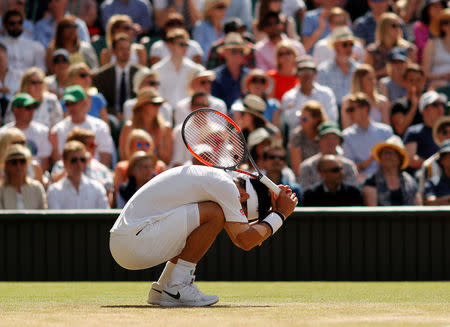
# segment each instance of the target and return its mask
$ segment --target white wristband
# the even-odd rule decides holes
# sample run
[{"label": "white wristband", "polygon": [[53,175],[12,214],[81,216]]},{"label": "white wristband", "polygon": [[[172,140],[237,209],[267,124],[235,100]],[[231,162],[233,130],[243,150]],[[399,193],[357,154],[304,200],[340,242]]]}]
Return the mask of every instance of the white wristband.
[{"label": "white wristband", "polygon": [[278,214],[274,212],[271,212],[263,221],[262,219],[262,223],[266,223],[271,229],[272,233],[272,236],[283,224],[283,218]]}]

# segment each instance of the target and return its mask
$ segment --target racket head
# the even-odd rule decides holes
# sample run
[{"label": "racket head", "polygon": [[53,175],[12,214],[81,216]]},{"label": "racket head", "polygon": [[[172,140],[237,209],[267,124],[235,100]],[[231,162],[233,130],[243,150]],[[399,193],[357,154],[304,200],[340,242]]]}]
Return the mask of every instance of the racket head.
[{"label": "racket head", "polygon": [[185,119],[182,126],[182,138],[187,148],[196,159],[207,166],[230,170],[235,170],[248,156],[248,151],[244,137],[240,128],[230,117],[216,110],[209,108],[201,108],[190,113]]}]

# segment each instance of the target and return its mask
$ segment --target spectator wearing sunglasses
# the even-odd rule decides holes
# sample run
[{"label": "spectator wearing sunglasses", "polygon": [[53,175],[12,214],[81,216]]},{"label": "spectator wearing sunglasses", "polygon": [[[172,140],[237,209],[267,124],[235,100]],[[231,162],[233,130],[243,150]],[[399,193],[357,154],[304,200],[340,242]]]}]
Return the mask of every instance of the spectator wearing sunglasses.
[{"label": "spectator wearing sunglasses", "polygon": [[29,150],[25,146],[18,144],[8,146],[4,160],[4,178],[0,184],[0,209],[19,209],[23,210],[36,209],[47,209],[47,200],[44,188],[40,182],[32,179],[27,176],[27,167],[31,157]]},{"label": "spectator wearing sunglasses", "polygon": [[[11,10],[17,10],[21,12],[24,18],[25,16],[26,18],[26,0],[10,0],[6,1],[6,11]],[[24,22],[23,23],[23,33],[24,37],[29,38],[27,39],[34,40],[35,38],[35,27],[34,23],[30,20],[25,18]],[[0,17],[0,31],[3,31],[4,29],[2,22],[1,15]]]},{"label": "spectator wearing sunglasses", "polygon": [[80,141],[70,141],[65,144],[62,156],[67,176],[57,182],[50,185],[47,191],[48,205],[49,209],[58,209],[62,210],[77,209],[110,209],[106,192],[103,186],[98,182],[87,177],[84,173],[87,163],[87,154],[86,147]]},{"label": "spectator wearing sunglasses", "polygon": [[303,206],[325,207],[328,206],[363,206],[363,198],[360,190],[355,186],[344,183],[344,176],[343,167],[339,159],[335,155],[327,154],[320,158],[317,164],[317,169],[323,182],[304,190],[303,201]]},{"label": "spectator wearing sunglasses", "polygon": [[171,15],[174,14],[181,15],[183,21],[183,25],[187,30],[191,31],[194,26],[196,22],[202,18],[202,12],[204,0],[200,1],[192,0],[181,0],[176,1],[170,0],[154,0],[153,4],[155,11],[155,21],[156,27],[158,32],[165,27],[168,20],[170,20]]}]

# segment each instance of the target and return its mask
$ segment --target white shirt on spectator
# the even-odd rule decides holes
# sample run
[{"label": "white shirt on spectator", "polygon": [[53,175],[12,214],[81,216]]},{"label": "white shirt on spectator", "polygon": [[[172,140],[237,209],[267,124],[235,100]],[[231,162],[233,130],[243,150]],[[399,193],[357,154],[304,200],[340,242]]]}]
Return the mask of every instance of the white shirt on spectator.
[{"label": "white shirt on spectator", "polygon": [[[165,42],[162,40],[158,40],[160,41],[155,42],[150,49],[149,53],[149,57],[158,57],[162,59],[171,55],[170,50],[167,46]],[[194,40],[189,40],[187,41],[188,45],[187,51],[185,56],[190,59],[192,60],[196,56],[204,57],[204,53],[200,45]]]},{"label": "white shirt on spectator", "polygon": [[172,132],[173,146],[173,155],[171,161],[169,165],[171,167],[182,165],[187,161],[192,159],[192,154],[187,150],[185,145],[182,139],[181,131],[182,129],[182,124],[178,124],[173,130]]},{"label": "white shirt on spectator", "polygon": [[100,183],[83,175],[82,177],[77,191],[71,181],[66,177],[57,182],[50,185],[47,192],[48,209],[110,209],[105,189]]},{"label": "white shirt on spectator", "polygon": [[[318,41],[317,42],[314,47],[312,56],[315,63],[318,65],[323,62],[332,59],[334,60],[335,56],[335,50],[331,47],[329,47],[329,41],[331,38],[331,33],[330,35]],[[361,63],[362,63],[364,56],[364,48],[360,42],[358,40],[354,43],[352,55],[353,59]]]},{"label": "white shirt on spectator", "polygon": [[4,97],[5,98],[9,100],[11,100],[14,95],[18,92],[19,88],[20,80],[22,76],[22,75],[21,71],[11,68],[13,67],[8,67],[3,83],[0,79],[0,87],[5,87],[9,89],[9,93],[0,93],[0,98]]},{"label": "white shirt on spectator", "polygon": [[[183,123],[184,120],[191,111],[191,97],[186,97],[178,102],[175,107],[174,114],[174,126]],[[227,109],[226,105],[224,101],[218,98],[208,94],[208,101],[211,108],[221,112],[227,115]]]}]

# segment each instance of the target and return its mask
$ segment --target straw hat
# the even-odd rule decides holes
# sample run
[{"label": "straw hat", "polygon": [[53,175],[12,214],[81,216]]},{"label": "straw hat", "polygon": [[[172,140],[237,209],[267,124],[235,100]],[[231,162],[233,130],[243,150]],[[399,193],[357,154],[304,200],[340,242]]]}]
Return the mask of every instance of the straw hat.
[{"label": "straw hat", "polygon": [[340,42],[351,41],[354,43],[356,40],[352,31],[348,26],[342,26],[334,29],[331,34],[328,45],[329,47],[333,47],[336,42]]},{"label": "straw hat", "polygon": [[449,20],[450,18],[450,8],[448,8],[441,11],[437,20],[433,21],[430,26],[430,30],[433,35],[437,37],[440,37],[441,33],[440,28],[441,22],[445,20]]},{"label": "straw hat", "polygon": [[395,150],[401,155],[402,159],[402,161],[400,169],[405,169],[408,165],[409,161],[409,157],[404,145],[402,141],[398,136],[394,135],[393,135],[385,141],[377,144],[373,147],[372,152],[373,157],[375,158],[377,162],[380,162],[380,158],[379,155],[381,150],[385,148],[390,148]]},{"label": "straw hat", "polygon": [[263,69],[255,68],[250,71],[242,81],[243,82],[242,89],[243,89],[247,90],[250,82],[253,77],[260,77],[265,79],[265,91],[269,93],[273,86],[273,80],[268,76],[266,74]]},{"label": "straw hat", "polygon": [[238,103],[232,106],[232,110],[236,112],[246,112],[264,120],[266,120],[265,116],[264,118],[264,113],[266,109],[266,104],[263,99],[260,98],[260,97],[253,94],[249,94],[244,97],[244,98],[242,103]]},{"label": "straw hat", "polygon": [[437,138],[438,131],[441,126],[445,124],[448,125],[450,125],[450,116],[443,116],[437,120],[433,126],[432,133],[434,142],[439,146],[441,146],[443,142],[439,141],[438,136]]},{"label": "straw hat", "polygon": [[257,145],[261,143],[266,140],[271,140],[271,137],[269,133],[265,128],[261,127],[260,127],[251,132],[248,137],[248,144],[249,150],[251,150]]},{"label": "straw hat", "polygon": [[157,104],[161,104],[165,102],[165,99],[159,96],[158,92],[153,88],[151,87],[145,87],[139,91],[137,98],[137,102],[133,108],[133,112],[135,112],[139,109],[146,104],[150,104],[153,103]]},{"label": "straw hat", "polygon": [[224,50],[229,49],[235,48],[239,48],[243,49],[244,53],[244,55],[248,55],[250,53],[250,49],[247,45],[242,37],[239,33],[231,32],[225,36],[225,37],[223,45],[218,48],[217,51],[220,54],[222,54]]},{"label": "straw hat", "polygon": [[197,65],[195,69],[192,70],[188,76],[188,85],[189,85],[196,79],[206,77],[211,81],[214,81],[216,77],[216,75],[214,71],[210,70],[206,70],[203,66],[199,65]]}]

